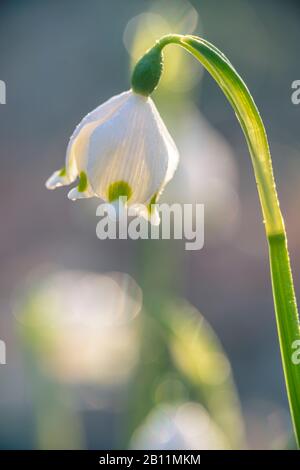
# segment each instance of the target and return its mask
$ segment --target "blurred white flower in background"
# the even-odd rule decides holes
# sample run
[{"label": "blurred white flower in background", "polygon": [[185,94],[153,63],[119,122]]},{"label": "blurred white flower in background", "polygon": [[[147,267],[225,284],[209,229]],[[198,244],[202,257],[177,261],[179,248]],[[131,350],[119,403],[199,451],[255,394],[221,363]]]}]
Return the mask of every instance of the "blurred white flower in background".
[{"label": "blurred white flower in background", "polygon": [[187,100],[186,102],[181,104],[183,118],[174,123],[176,127],[176,141],[181,157],[175,179],[170,183],[168,190],[164,195],[164,201],[169,202],[192,203],[199,202],[204,204],[205,210],[206,227],[209,232],[209,243],[232,237],[238,227],[240,212],[240,202],[238,192],[238,173],[234,151],[221,134],[215,130],[193,104]]},{"label": "blurred white flower in background", "polygon": [[105,275],[79,271],[63,271],[52,274],[33,286],[27,293],[27,298],[19,299],[17,317],[26,346],[30,349],[39,362],[44,374],[54,377],[61,382],[76,383],[98,383],[104,385],[112,385],[121,383],[129,377],[138,359],[139,347],[138,315],[142,305],[142,294],[140,288],[128,274],[114,273]]},{"label": "blurred white flower in background", "polygon": [[132,439],[131,447],[135,449],[152,450],[150,449],[167,450],[213,450],[228,449],[228,443],[226,438],[222,432],[212,420],[207,412],[201,405],[191,402],[187,402],[182,404],[163,404],[156,407],[148,416],[140,427],[136,431]]}]

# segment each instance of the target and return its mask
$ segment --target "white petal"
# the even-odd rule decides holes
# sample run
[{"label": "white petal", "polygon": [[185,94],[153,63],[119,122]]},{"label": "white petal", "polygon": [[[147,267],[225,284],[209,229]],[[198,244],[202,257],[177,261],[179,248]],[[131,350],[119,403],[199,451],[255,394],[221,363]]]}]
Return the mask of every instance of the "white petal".
[{"label": "white petal", "polygon": [[63,185],[67,185],[70,183],[69,179],[67,175],[61,175],[61,170],[57,170],[59,171],[55,171],[48,179],[45,184],[47,188],[52,190],[58,187],[65,186]]},{"label": "white petal", "polygon": [[174,169],[178,160],[178,155],[176,147],[161,119],[152,100],[132,93],[113,116],[104,122],[101,126],[97,126],[91,133],[88,154],[87,172],[91,186],[97,195],[106,200],[108,195],[109,186],[118,181],[125,181],[132,188],[132,196],[129,203],[146,203],[156,193],[161,189]]},{"label": "white petal", "polygon": [[78,188],[76,187],[70,190],[68,194],[68,198],[73,201],[80,199],[90,198],[94,196],[94,194],[91,190],[87,190],[83,192],[82,191],[78,191]]},{"label": "white petal", "polygon": [[156,205],[149,211],[148,207],[144,205],[137,204],[130,207],[130,214],[132,215],[136,215],[142,217],[148,221],[150,223],[155,226],[158,226],[160,223],[160,217],[159,212]]},{"label": "white petal", "polygon": [[150,215],[149,217],[148,215],[148,219],[152,225],[158,226],[160,223],[160,216],[157,208],[155,207],[152,211]]},{"label": "white petal", "polygon": [[109,100],[99,106],[83,118],[81,122],[77,126],[70,139],[67,150],[66,159],[66,167],[67,173],[71,182],[74,181],[78,174],[86,169],[87,149],[88,151],[89,139],[91,134],[94,129],[112,116],[121,105],[127,100],[131,93],[130,91],[126,91],[109,99]]}]

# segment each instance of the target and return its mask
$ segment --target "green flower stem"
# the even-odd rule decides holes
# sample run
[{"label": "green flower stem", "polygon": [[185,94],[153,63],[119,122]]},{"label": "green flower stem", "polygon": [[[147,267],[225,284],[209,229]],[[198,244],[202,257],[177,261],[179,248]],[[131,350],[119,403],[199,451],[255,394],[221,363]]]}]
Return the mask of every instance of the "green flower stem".
[{"label": "green flower stem", "polygon": [[250,152],[260,200],[269,248],[273,292],[278,332],[285,379],[292,419],[298,446],[300,445],[300,366],[292,362],[293,343],[300,338],[299,320],[290,265],[285,227],[280,209],[273,173],[271,157],[265,129],[258,110],[246,85],[227,58],[214,46],[208,42],[195,36],[168,35],[161,38],[152,49],[160,51],[168,44],[178,44],[196,57],[211,75],[223,91],[234,110],[244,133]]},{"label": "green flower stem", "polygon": [[271,272],[274,302],[275,307],[277,327],[287,391],[293,423],[298,447],[300,446],[300,365],[292,362],[292,355],[294,351],[292,346],[296,340],[300,339],[298,314],[288,250],[286,234],[285,231],[281,234],[268,237]]}]

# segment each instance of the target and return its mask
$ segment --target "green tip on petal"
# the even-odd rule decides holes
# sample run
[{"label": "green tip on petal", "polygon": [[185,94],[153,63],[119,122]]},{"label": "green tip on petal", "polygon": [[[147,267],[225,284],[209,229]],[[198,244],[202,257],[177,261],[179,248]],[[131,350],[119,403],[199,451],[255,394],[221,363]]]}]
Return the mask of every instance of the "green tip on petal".
[{"label": "green tip on petal", "polygon": [[156,207],[152,207],[156,204],[158,196],[158,195],[156,192],[152,197],[148,205],[148,210],[150,215],[151,215],[155,208]]},{"label": "green tip on petal", "polygon": [[163,58],[161,48],[158,44],[152,48],[148,51],[145,54],[137,63],[133,71],[131,82],[132,86],[132,90],[136,93],[145,96],[149,96],[154,90],[157,86],[161,76],[163,68]]},{"label": "green tip on petal", "polygon": [[66,176],[66,167],[62,167],[59,171],[58,176],[62,177]]},{"label": "green tip on petal", "polygon": [[82,192],[86,191],[88,184],[87,180],[87,176],[85,172],[82,171],[79,176],[79,183],[77,188],[78,190],[78,192]]},{"label": "green tip on petal", "polygon": [[111,184],[108,189],[108,202],[112,202],[119,199],[121,197],[126,197],[128,201],[129,200],[132,194],[132,190],[130,186],[127,182],[121,180]]}]

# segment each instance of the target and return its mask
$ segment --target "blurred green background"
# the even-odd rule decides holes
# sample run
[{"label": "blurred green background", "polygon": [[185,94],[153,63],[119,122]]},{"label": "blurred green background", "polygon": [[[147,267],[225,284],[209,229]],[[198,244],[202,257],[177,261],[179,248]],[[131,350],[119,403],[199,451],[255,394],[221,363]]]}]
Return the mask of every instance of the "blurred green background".
[{"label": "blurred green background", "polygon": [[184,52],[172,46],[166,49],[166,71],[154,99],[181,153],[179,169],[163,195],[161,201],[205,203],[205,247],[200,251],[184,251],[184,241],[100,241],[95,236],[97,199],[70,203],[64,189],[49,193],[44,186],[45,179],[63,163],[68,138],[81,118],[104,100],[130,87],[130,70],[136,59],[160,36],[169,32],[198,34],[212,42],[228,56],[249,87],[262,114],[269,137],[278,189],[287,228],[297,293],[299,289],[300,259],[298,208],[300,194],[299,127],[300,107],[291,103],[291,83],[299,78],[300,7],[298,1],[194,0],[147,0],[30,1],[10,0],[0,5],[0,79],[7,83],[7,105],[0,105],[0,149],[1,153],[0,196],[1,225],[0,236],[0,339],[6,342],[7,365],[0,365],[0,449],[86,448],[91,449],[135,448],[150,449],[286,448],[293,445],[273,311],[266,243],[252,169],[243,135],[232,110],[211,78]]}]

